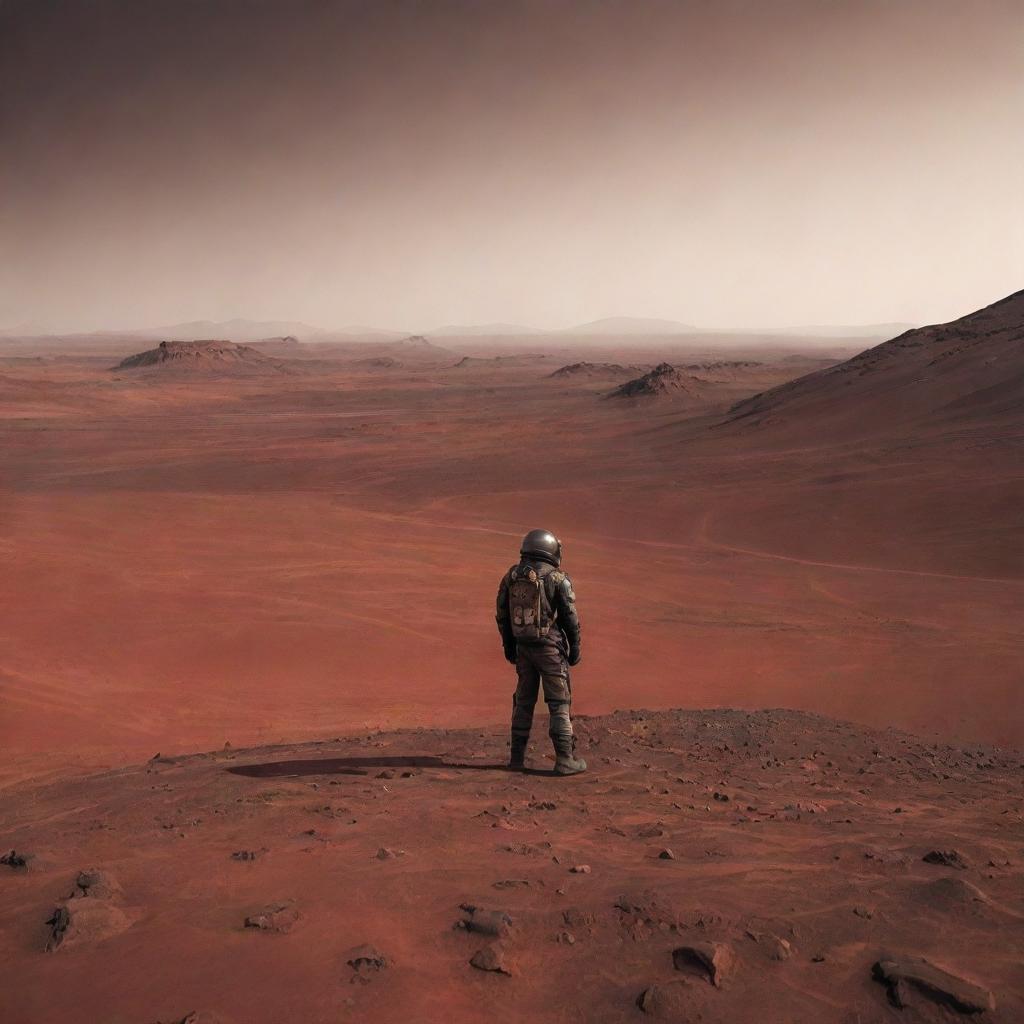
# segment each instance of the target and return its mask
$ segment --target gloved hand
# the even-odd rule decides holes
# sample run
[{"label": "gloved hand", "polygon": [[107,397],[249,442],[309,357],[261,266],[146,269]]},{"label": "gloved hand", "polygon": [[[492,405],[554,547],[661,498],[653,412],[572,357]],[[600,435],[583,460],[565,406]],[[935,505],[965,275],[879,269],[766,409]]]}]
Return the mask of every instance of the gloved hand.
[{"label": "gloved hand", "polygon": [[513,664],[517,661],[517,651],[515,643],[504,645],[504,654],[506,661]]},{"label": "gloved hand", "polygon": [[574,647],[569,649],[568,658],[568,663],[570,666],[574,666],[578,665],[581,659],[581,655],[579,647]]}]

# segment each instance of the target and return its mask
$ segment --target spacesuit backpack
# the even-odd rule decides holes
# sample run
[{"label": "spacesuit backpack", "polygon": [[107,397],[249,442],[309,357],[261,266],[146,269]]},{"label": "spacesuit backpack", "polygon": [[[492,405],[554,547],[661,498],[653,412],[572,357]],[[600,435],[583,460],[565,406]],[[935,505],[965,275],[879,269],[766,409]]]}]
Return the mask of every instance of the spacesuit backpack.
[{"label": "spacesuit backpack", "polygon": [[[545,586],[545,579],[531,566],[523,564],[516,567],[510,571],[508,594],[509,614],[512,632],[516,639],[526,641],[542,639],[548,635],[554,618]],[[554,577],[562,575],[555,572],[547,575]]]}]

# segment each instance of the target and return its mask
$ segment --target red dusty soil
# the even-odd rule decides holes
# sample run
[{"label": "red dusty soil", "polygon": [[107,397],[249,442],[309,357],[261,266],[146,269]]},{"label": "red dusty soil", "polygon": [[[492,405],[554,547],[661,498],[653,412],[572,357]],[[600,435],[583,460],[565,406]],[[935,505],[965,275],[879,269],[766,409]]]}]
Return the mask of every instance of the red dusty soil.
[{"label": "red dusty soil", "polygon": [[[0,853],[0,1022],[89,1024],[482,1021],[875,1022],[1024,1019],[1021,757],[991,747],[1024,745],[1024,551],[1016,299],[776,392],[807,365],[781,353],[605,348],[474,357],[425,343],[279,352],[284,372],[110,370],[130,349],[0,359]],[[541,719],[531,775],[501,771],[512,683],[493,625],[493,593],[525,530],[538,525],[562,534],[584,621],[584,657],[573,683],[579,725],[590,773],[564,781],[550,776]],[[694,394],[604,400],[622,375],[549,375],[564,362],[717,367],[723,359],[755,364],[706,374]],[[793,707],[817,714],[706,709]]]},{"label": "red dusty soil", "polygon": [[[654,1020],[731,1024],[870,1024],[965,1020],[964,1006],[981,1011],[970,1019],[1010,1024],[1024,1019],[1024,798],[1021,757],[984,747],[956,748],[795,712],[624,712],[577,723],[590,772],[565,780],[553,776],[540,720],[527,774],[508,774],[503,731],[406,729],[316,744],[267,747],[172,758],[57,783],[19,785],[5,791],[0,833],[28,865],[0,868],[0,1016],[8,1024],[146,1024],[187,1021],[281,1024],[298,1021],[612,1022]],[[892,986],[871,976],[879,961],[918,978]],[[50,953],[47,940],[62,909],[68,926]]]},{"label": "red dusty soil", "polygon": [[[416,365],[353,370],[354,350],[290,361],[288,373],[255,378],[109,370],[125,352],[0,365],[0,687],[0,781],[107,766],[222,746],[322,738],[365,728],[499,722],[507,712],[512,683],[493,628],[493,593],[525,530],[540,525],[562,534],[584,621],[584,662],[578,673],[577,705],[589,714],[629,707],[791,706],[945,739],[1023,744],[1024,586],[1020,420],[973,411],[971,421],[897,417],[882,435],[875,405],[870,439],[837,438],[809,414],[798,444],[791,437],[797,412],[729,420],[734,402],[787,380],[805,367],[763,351],[736,381],[709,380],[699,406],[665,397],[614,402],[603,399],[617,381],[549,377],[559,360],[696,366],[707,353],[610,349],[533,359],[489,359],[460,370],[458,353],[418,348]],[[956,334],[957,355],[942,361],[943,401],[973,347]],[[874,380],[905,352],[923,359],[919,345],[880,362]]]}]

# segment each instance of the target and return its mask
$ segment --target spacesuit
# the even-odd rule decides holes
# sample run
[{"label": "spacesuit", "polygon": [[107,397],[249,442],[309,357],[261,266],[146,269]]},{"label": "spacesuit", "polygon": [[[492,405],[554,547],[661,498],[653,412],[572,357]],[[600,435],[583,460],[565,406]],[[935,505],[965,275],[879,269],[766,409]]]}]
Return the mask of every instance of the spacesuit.
[{"label": "spacesuit", "polygon": [[575,740],[570,714],[571,692],[569,669],[580,661],[580,628],[572,582],[561,569],[561,544],[549,531],[532,529],[523,539],[519,562],[502,577],[497,594],[496,619],[507,660],[516,665],[518,681],[513,700],[509,769],[522,771],[536,702],[542,687],[549,714],[549,732],[555,751],[555,773],[562,775],[578,774],[586,769],[586,762],[574,756]]}]

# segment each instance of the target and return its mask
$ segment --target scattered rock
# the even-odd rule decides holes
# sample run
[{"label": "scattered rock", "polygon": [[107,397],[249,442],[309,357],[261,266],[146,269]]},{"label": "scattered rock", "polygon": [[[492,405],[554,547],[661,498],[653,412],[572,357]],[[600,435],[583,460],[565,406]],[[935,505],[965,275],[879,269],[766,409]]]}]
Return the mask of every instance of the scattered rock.
[{"label": "scattered rock", "polygon": [[100,941],[121,933],[129,928],[132,922],[120,908],[107,900],[76,898],[56,907],[46,923],[49,930],[45,946],[46,951],[52,952],[58,949],[67,949]]},{"label": "scattered rock", "polygon": [[905,867],[910,863],[910,859],[905,855],[894,851],[886,850],[870,849],[865,851],[864,855],[865,859],[872,861],[878,865],[896,867]]},{"label": "scattered rock", "polygon": [[507,879],[494,882],[493,887],[500,890],[517,888],[522,887],[529,887],[531,883],[525,879]]},{"label": "scattered rock", "polygon": [[653,984],[644,989],[636,998],[635,1003],[638,1009],[646,1015],[677,1021],[692,1021],[703,1020],[703,1015],[694,1007],[696,993],[692,989],[688,981],[680,979],[663,983]]},{"label": "scattered rock", "polygon": [[346,962],[359,977],[366,977],[378,973],[387,967],[388,961],[384,954],[371,945],[363,944],[350,949],[346,954]]},{"label": "scattered rock", "polygon": [[380,847],[375,855],[376,859],[381,860],[385,860],[397,858],[405,855],[405,851],[382,847]]},{"label": "scattered rock", "polygon": [[34,858],[31,854],[18,853],[13,849],[8,853],[0,857],[0,864],[19,870],[27,869],[29,862]]},{"label": "scattered rock", "polygon": [[504,950],[499,944],[493,944],[482,948],[473,954],[469,962],[474,967],[480,970],[504,974],[510,976],[512,973]]},{"label": "scattered rock", "polygon": [[661,822],[656,822],[638,826],[634,834],[639,838],[659,838],[665,836],[666,833]]},{"label": "scattered rock", "polygon": [[521,843],[506,845],[499,847],[501,851],[523,856],[542,856],[549,852],[551,848],[551,844],[547,842],[539,844]]},{"label": "scattered rock", "polygon": [[672,850],[668,848],[665,848],[660,851],[657,858],[664,860],[674,860],[675,856]]},{"label": "scattered rock", "polygon": [[673,966],[677,970],[691,970],[696,967],[705,973],[712,985],[721,989],[724,980],[731,973],[734,963],[734,959],[731,949],[723,943],[711,942],[713,943],[696,943],[678,947],[672,951]]},{"label": "scattered rock", "polygon": [[260,850],[242,850],[234,851],[231,855],[231,859],[244,862],[253,861],[268,851],[265,848]]},{"label": "scattered rock", "polygon": [[917,995],[939,1005],[949,1007],[961,1013],[972,1014],[995,1009],[995,1000],[991,991],[935,966],[923,958],[910,956],[893,959],[883,958],[874,964],[872,972],[875,979],[887,985],[890,1001],[899,1008],[909,1006]]},{"label": "scattered rock", "polygon": [[96,868],[91,868],[79,872],[76,878],[75,887],[69,895],[68,899],[78,899],[88,897],[103,899],[116,895],[120,890],[116,882],[108,875]]},{"label": "scattered rock", "polygon": [[117,934],[129,928],[132,923],[127,916],[112,900],[121,890],[109,876],[94,867],[77,873],[73,889],[54,910],[46,923],[49,929],[45,949],[51,951],[92,940],[97,941]]},{"label": "scattered rock", "polygon": [[586,864],[577,864],[579,865],[574,865],[569,869],[570,873],[579,874],[587,874],[591,873],[591,867]]},{"label": "scattered rock", "polygon": [[959,876],[944,876],[919,885],[918,891],[930,906],[949,909],[959,906],[969,908],[980,909],[979,905],[986,906],[991,904],[990,898],[976,886]]},{"label": "scattered rock", "polygon": [[959,853],[955,850],[942,851],[940,850],[932,850],[924,855],[921,859],[925,862],[931,864],[956,868],[962,870],[966,870],[968,866]]},{"label": "scattered rock", "polygon": [[293,907],[287,904],[282,904],[269,907],[245,918],[244,927],[276,933],[286,933],[292,930],[300,917],[299,912]]},{"label": "scattered rock", "polygon": [[46,944],[46,951],[51,952],[55,950],[62,944],[70,926],[70,914],[67,908],[59,905],[52,913],[51,917],[45,923],[50,929]]},{"label": "scattered rock", "polygon": [[792,956],[792,947],[789,941],[773,933],[761,933],[749,928],[744,933],[765,950],[770,959],[777,961],[786,961]]},{"label": "scattered rock", "polygon": [[490,910],[463,903],[461,908],[467,916],[463,921],[458,922],[458,925],[471,932],[496,937],[503,937],[509,933],[513,923],[513,919],[508,913],[498,910]]},{"label": "scattered rock", "polygon": [[634,941],[641,941],[649,938],[656,932],[678,932],[681,926],[678,915],[672,906],[657,893],[646,889],[641,894],[619,895],[614,904],[615,908],[621,912],[620,923]]},{"label": "scattered rock", "polygon": [[787,814],[787,820],[798,820],[802,814],[822,814],[827,813],[827,809],[823,804],[814,802],[804,801],[785,805],[783,809]]},{"label": "scattered rock", "polygon": [[636,1003],[637,1007],[644,1013],[651,1013],[655,1012],[658,1002],[658,990],[657,986],[653,985],[644,989],[637,998]]},{"label": "scattered rock", "polygon": [[562,913],[562,918],[564,923],[568,926],[577,930],[583,930],[591,932],[596,923],[597,919],[593,913],[574,907],[565,909]]}]

